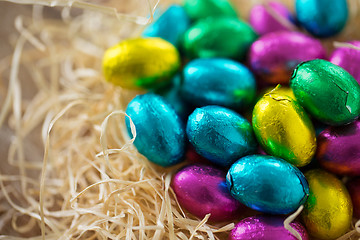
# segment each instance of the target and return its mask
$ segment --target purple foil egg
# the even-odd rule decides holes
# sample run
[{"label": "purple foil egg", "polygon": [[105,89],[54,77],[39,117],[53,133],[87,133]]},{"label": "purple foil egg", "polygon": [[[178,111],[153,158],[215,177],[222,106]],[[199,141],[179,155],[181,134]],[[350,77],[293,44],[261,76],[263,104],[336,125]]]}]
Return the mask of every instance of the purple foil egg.
[{"label": "purple foil egg", "polygon": [[352,200],[353,206],[353,214],[355,218],[360,219],[360,177],[350,180],[346,185],[346,186],[349,192],[350,196]]},{"label": "purple foil egg", "polygon": [[[343,68],[351,74],[357,81],[360,85],[360,69],[359,65],[360,61],[360,50],[358,49],[354,49],[347,47],[340,47],[336,49],[335,49],[331,55],[330,58],[330,62],[331,62]],[[360,48],[360,41],[350,41],[349,43],[355,46]]]},{"label": "purple foil egg", "polygon": [[192,214],[202,219],[208,213],[212,214],[208,220],[215,222],[231,220],[239,216],[246,207],[231,196],[227,188],[225,177],[226,173],[213,167],[204,165],[196,164],[198,165],[190,165],[183,168],[176,173],[172,181],[172,187],[176,195],[179,204]]},{"label": "purple foil egg", "polygon": [[[245,218],[235,225],[235,228],[231,232],[228,239],[231,240],[297,240],[297,238],[288,231],[284,227],[283,223],[285,219],[283,217],[273,216],[255,216],[253,217]],[[297,222],[293,222],[289,225],[299,233],[303,240],[310,240],[304,226]]]},{"label": "purple foil egg", "polygon": [[279,31],[267,34],[261,37],[251,45],[249,56],[249,59],[251,67],[255,73],[268,83],[273,84],[288,84],[293,70],[300,62],[320,58],[324,59],[326,56],[326,51],[319,40],[313,38],[298,32]]},{"label": "purple foil egg", "polygon": [[272,2],[261,4],[257,4],[251,9],[249,19],[250,24],[259,35],[263,35],[267,33],[284,30],[293,30],[296,28],[294,24],[294,18],[292,14],[285,5],[279,2],[272,1]]},{"label": "purple foil egg", "polygon": [[317,149],[316,158],[323,168],[333,173],[343,175],[360,175],[360,120],[359,120],[347,125],[335,127],[330,127],[326,129],[320,133],[317,139],[318,143],[317,142],[318,148]]}]

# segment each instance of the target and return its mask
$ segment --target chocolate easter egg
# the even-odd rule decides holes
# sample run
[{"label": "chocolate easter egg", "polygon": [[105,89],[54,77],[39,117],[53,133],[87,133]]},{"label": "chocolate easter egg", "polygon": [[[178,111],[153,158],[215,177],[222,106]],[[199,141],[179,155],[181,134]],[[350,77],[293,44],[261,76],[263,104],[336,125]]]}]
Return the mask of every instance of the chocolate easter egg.
[{"label": "chocolate easter egg", "polygon": [[203,18],[225,16],[237,18],[237,14],[234,8],[229,0],[184,0],[184,7],[187,13],[193,21],[194,20],[198,20]]},{"label": "chocolate easter egg", "polygon": [[298,167],[306,166],[312,159],[316,150],[316,139],[315,130],[310,119],[309,118],[302,107],[297,102],[297,101],[286,95],[279,94],[276,90],[271,91],[264,95],[256,104],[254,108],[252,121],[255,134],[262,148],[269,154],[281,158]]},{"label": "chocolate easter egg", "polygon": [[226,177],[228,187],[233,197],[252,209],[271,214],[288,214],[295,211],[301,205],[305,203],[309,192],[308,184],[303,174],[295,167],[282,159],[271,156],[263,155],[249,155],[240,159],[232,165],[228,172]]},{"label": "chocolate easter egg", "polygon": [[250,24],[253,28],[259,35],[263,35],[272,32],[288,30],[294,30],[295,28],[294,22],[294,18],[288,8],[283,4],[279,2],[274,1],[270,1],[270,2],[259,4],[254,5],[250,12],[249,21]]},{"label": "chocolate easter egg", "polygon": [[197,21],[184,35],[183,45],[186,55],[191,58],[201,58],[222,57],[240,59],[244,59],[250,46],[256,39],[257,35],[249,25],[243,21],[235,18],[225,17],[212,17]]},{"label": "chocolate easter egg", "polygon": [[227,167],[241,157],[250,154],[255,153],[257,149],[257,143],[250,123],[239,114],[229,109],[218,106],[207,106],[198,108],[189,116],[186,129],[187,135],[190,142],[198,153],[217,165]]},{"label": "chocolate easter egg", "polygon": [[274,32],[262,36],[256,41],[252,45],[249,52],[249,59],[251,67],[255,73],[261,77],[265,81],[272,84],[282,83],[283,84],[288,83],[293,70],[300,62],[320,58],[326,58],[326,51],[319,40],[313,38],[298,32],[280,31],[282,32]]},{"label": "chocolate easter egg", "polygon": [[256,87],[255,79],[251,72],[244,65],[229,59],[212,58],[208,59],[197,59],[190,62],[186,65],[183,71],[183,83],[181,88],[183,97],[188,100],[188,102],[196,106],[217,105],[239,109],[249,106],[255,97]]},{"label": "chocolate easter egg", "polygon": [[198,165],[190,165],[183,168],[174,175],[171,185],[176,195],[179,204],[194,215],[200,218],[204,218],[206,214],[210,213],[211,215],[209,219],[211,221],[222,221],[231,220],[239,216],[246,207],[231,196],[226,186],[226,182],[225,177],[226,173],[216,168],[209,166],[196,164]]},{"label": "chocolate easter egg", "polygon": [[[125,113],[130,117],[134,124],[136,129],[136,136],[134,144],[139,152],[153,162],[164,167],[176,164],[182,161],[183,159],[185,148],[185,133],[183,124],[173,108],[161,97],[155,94],[150,93],[136,96],[128,105]],[[127,129],[132,138],[130,121],[126,118]]]},{"label": "chocolate easter egg", "polygon": [[[262,216],[257,216],[245,218],[235,225],[230,234],[228,240],[281,240],[297,240],[297,238],[284,228],[284,218],[276,216],[268,216],[264,215]],[[306,231],[303,225],[298,222],[291,222],[290,226],[297,231],[303,240],[310,240]]]},{"label": "chocolate easter egg", "polygon": [[[360,85],[360,70],[359,66],[360,58],[360,41],[351,41],[347,43],[351,45],[347,47],[340,47],[335,49],[332,53],[329,59],[329,61],[343,68],[351,74],[357,81]],[[351,48],[354,47],[356,48]]]},{"label": "chocolate easter egg", "polygon": [[333,173],[343,175],[360,175],[360,119],[350,124],[344,126],[330,127],[321,132],[318,138],[318,148],[316,158],[323,168]]},{"label": "chocolate easter egg", "polygon": [[323,170],[315,169],[305,173],[305,176],[309,184],[310,194],[304,206],[304,209],[301,214],[304,224],[310,235],[319,239],[335,239],[346,233],[350,227],[352,219],[352,203],[348,191],[342,182],[335,176]]},{"label": "chocolate easter egg", "polygon": [[141,38],[137,39],[131,39],[125,40],[107,50],[104,55],[103,60],[103,72],[106,80],[112,84],[126,88],[137,89],[148,88],[157,88],[167,83],[179,68],[180,64],[180,58],[177,50],[171,43],[159,38]]},{"label": "chocolate easter egg", "polygon": [[309,32],[314,35],[318,37],[329,37],[334,35],[340,32],[344,27],[347,21],[348,17],[348,8],[346,0],[332,0],[330,5],[328,0],[296,0],[295,3],[296,16],[301,25]]},{"label": "chocolate easter egg", "polygon": [[298,102],[304,107],[306,111],[320,121],[330,125],[341,125],[349,123],[357,119],[360,114],[360,86],[352,76],[342,68],[325,60],[317,59],[299,64],[293,73],[290,83],[292,89]]},{"label": "chocolate easter egg", "polygon": [[360,179],[359,177],[351,180],[346,184],[346,186],[349,192],[350,196],[352,200],[353,208],[353,213],[355,218],[360,219]]},{"label": "chocolate easter egg", "polygon": [[145,28],[142,35],[144,37],[159,37],[171,43],[176,46],[180,41],[182,36],[189,27],[190,25],[190,20],[185,11],[184,8],[178,5],[174,4],[169,7],[157,20]]}]

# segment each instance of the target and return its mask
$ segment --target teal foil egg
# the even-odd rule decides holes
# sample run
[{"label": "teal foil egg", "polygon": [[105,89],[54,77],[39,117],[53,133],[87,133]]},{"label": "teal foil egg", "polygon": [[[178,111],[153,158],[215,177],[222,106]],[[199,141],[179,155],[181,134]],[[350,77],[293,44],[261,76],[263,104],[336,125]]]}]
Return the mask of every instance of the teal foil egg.
[{"label": "teal foil egg", "polygon": [[182,36],[189,27],[190,25],[190,20],[185,11],[184,8],[178,5],[174,4],[169,7],[155,22],[146,27],[142,35],[144,37],[159,37],[173,44],[173,45],[177,45]]},{"label": "teal foil egg", "polygon": [[236,18],[228,17],[210,17],[198,21],[185,32],[183,40],[183,47],[188,58],[204,58],[219,57],[232,58],[242,60],[244,59],[251,44],[257,39],[257,35],[249,24]]},{"label": "teal foil egg", "polygon": [[[132,120],[136,129],[136,136],[134,144],[138,151],[146,157],[152,162],[165,167],[180,163],[183,159],[185,148],[185,133],[183,125],[180,119],[172,107],[161,97],[155,94],[150,93],[136,96],[127,106],[126,113]],[[132,137],[130,125],[130,121],[126,117],[126,122],[128,133]]]},{"label": "teal foil egg", "polygon": [[305,203],[309,194],[309,186],[304,176],[301,171],[289,163],[280,158],[264,155],[250,155],[240,159],[232,165],[227,174],[227,185],[233,197],[252,209],[271,214],[288,214],[295,211],[301,205]]},{"label": "teal foil egg", "polygon": [[187,101],[196,106],[215,105],[219,105],[237,109],[247,107],[254,100],[256,92],[256,85],[254,76],[244,65],[229,59],[212,58],[208,59],[196,59],[187,64],[183,71],[183,83],[181,88],[181,92],[183,96]]},{"label": "teal foil egg", "polygon": [[340,32],[344,27],[347,21],[348,17],[348,11],[347,0],[296,0],[295,7],[297,18],[301,25],[309,32],[315,36],[320,37],[329,37],[334,35]]},{"label": "teal foil egg", "polygon": [[187,136],[190,142],[198,153],[212,162],[220,166],[228,167],[240,157],[255,153],[257,150],[257,143],[253,132],[252,127],[248,121],[240,115],[229,109],[218,106],[205,106],[207,107],[198,108],[189,116],[186,129]]}]

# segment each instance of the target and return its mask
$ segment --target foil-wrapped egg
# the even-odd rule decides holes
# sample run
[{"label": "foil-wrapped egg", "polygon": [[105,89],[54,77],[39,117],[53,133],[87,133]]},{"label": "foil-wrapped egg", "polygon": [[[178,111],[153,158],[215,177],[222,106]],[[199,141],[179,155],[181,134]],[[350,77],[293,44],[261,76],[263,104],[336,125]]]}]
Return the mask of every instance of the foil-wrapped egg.
[{"label": "foil-wrapped egg", "polygon": [[307,181],[301,171],[288,162],[276,157],[264,155],[249,155],[240,159],[232,165],[228,172],[226,177],[228,187],[233,197],[252,209],[271,214],[288,214],[294,211],[301,205],[305,203],[309,193],[309,189]]},{"label": "foil-wrapped egg", "polygon": [[355,218],[360,219],[360,179],[359,177],[351,180],[346,184],[346,186],[348,190],[352,201],[353,207],[353,214]]},{"label": "foil-wrapped egg", "polygon": [[300,62],[320,58],[326,58],[326,51],[319,40],[313,38],[299,32],[280,31],[282,32],[274,32],[262,36],[252,44],[249,53],[249,57],[250,65],[254,72],[261,77],[261,79],[271,84],[275,84],[279,83],[284,84],[288,83],[293,70]]},{"label": "foil-wrapped egg", "polygon": [[182,36],[189,27],[190,25],[190,20],[185,11],[183,7],[175,4],[169,7],[156,21],[149,25],[145,28],[142,34],[143,37],[159,37],[171,43],[176,46],[179,42]]},{"label": "foil-wrapped egg", "polygon": [[325,60],[319,59],[306,62],[300,63],[294,71],[290,81],[290,85],[298,102],[304,107],[306,111],[318,120],[330,125],[341,125],[349,123],[357,119],[360,114],[360,85],[351,75],[342,68]]},{"label": "foil-wrapped egg", "polygon": [[272,92],[281,95],[285,95],[295,100],[296,100],[296,98],[291,88],[290,87],[278,85],[279,86],[273,86],[265,89],[260,95],[263,96],[264,94]]},{"label": "foil-wrapped egg", "polygon": [[296,0],[295,5],[295,9],[297,18],[301,25],[309,32],[315,36],[320,37],[329,37],[334,35],[340,32],[344,27],[347,21],[348,17],[348,11],[347,0],[331,0],[330,2],[327,0]]},{"label": "foil-wrapped egg", "polygon": [[[229,59],[211,58],[209,59],[196,59],[188,63],[183,70],[183,83],[181,88],[181,92],[184,98],[190,103],[196,106],[214,105],[218,105],[236,109],[240,109],[249,106],[252,102],[255,96],[256,90],[256,83],[253,75],[248,68],[241,64]],[[224,79],[226,79],[226,84],[224,84]]]},{"label": "foil-wrapped egg", "polygon": [[[228,240],[297,240],[297,238],[284,227],[284,217],[274,216],[260,215],[246,218],[237,223],[230,233]],[[302,239],[303,240],[309,240],[309,238],[305,228],[301,223],[295,221],[289,224],[294,230],[298,232]]]},{"label": "foil-wrapped egg", "polygon": [[140,38],[138,39],[131,39],[125,40],[107,50],[106,51],[103,58],[103,72],[106,80],[112,84],[126,88],[135,89],[144,89],[157,88],[167,84],[168,82],[178,69],[180,65],[180,58],[177,49],[170,43],[160,38]]},{"label": "foil-wrapped egg", "polygon": [[301,214],[305,226],[309,234],[314,237],[320,239],[335,239],[346,233],[349,229],[351,224],[353,209],[349,194],[343,183],[335,176],[323,170],[318,169],[314,169],[305,173],[305,176],[309,184],[310,194],[304,206],[304,209]]},{"label": "foil-wrapped egg", "polygon": [[247,23],[236,18],[226,17],[210,17],[198,21],[184,34],[183,47],[187,56],[191,58],[203,58],[220,57],[240,59],[240,60],[244,59],[250,46],[256,39],[257,35]]},{"label": "foil-wrapped egg", "polygon": [[239,158],[246,155],[254,153],[257,151],[257,144],[251,125],[247,120],[237,113],[229,109],[218,106],[206,106],[204,107],[198,108],[189,116],[186,128],[187,135],[190,142],[198,153],[217,165],[228,167]]},{"label": "foil-wrapped egg", "polygon": [[360,120],[359,120],[347,125],[334,127],[330,127],[321,132],[318,137],[318,147],[316,155],[316,158],[323,168],[333,173],[341,175],[360,175]]},{"label": "foil-wrapped egg", "polygon": [[175,193],[179,204],[192,214],[200,218],[204,218],[206,214],[211,214],[209,220],[214,222],[231,220],[240,216],[246,207],[231,196],[226,186],[226,182],[225,177],[226,173],[214,167],[197,164],[195,165],[189,165],[181,169],[174,175],[171,185]]},{"label": "foil-wrapped egg", "polygon": [[[165,167],[180,163],[183,159],[185,148],[185,132],[183,124],[173,108],[161,97],[152,93],[137,96],[127,105],[126,114],[130,117],[134,124],[136,129],[136,136],[134,144],[138,151],[146,157],[152,162]],[[126,123],[129,134],[132,137],[131,125],[129,119],[126,117]]]},{"label": "foil-wrapped egg", "polygon": [[310,163],[316,151],[316,139],[315,130],[310,119],[309,118],[302,107],[292,98],[286,95],[279,94],[275,88],[274,90],[267,93],[257,102],[254,108],[252,122],[254,131],[259,143],[268,154],[281,158],[298,167],[302,167]]},{"label": "foil-wrapped egg", "polygon": [[[346,46],[337,48],[333,51],[329,59],[329,61],[343,68],[351,74],[357,81],[360,85],[360,70],[359,66],[360,58],[360,41],[351,41],[347,43],[351,45],[347,47]],[[351,48],[352,45],[358,49]]]},{"label": "foil-wrapped egg", "polygon": [[195,21],[203,18],[212,17],[214,17],[225,16],[237,18],[237,13],[229,0],[184,0],[184,7],[187,13],[191,19]]},{"label": "foil-wrapped egg", "polygon": [[279,2],[273,1],[269,1],[271,2],[260,4],[254,5],[250,12],[249,19],[250,24],[259,35],[263,35],[272,32],[287,30],[291,30],[295,29],[295,24],[294,26],[295,19],[292,14],[287,7],[283,4]]}]

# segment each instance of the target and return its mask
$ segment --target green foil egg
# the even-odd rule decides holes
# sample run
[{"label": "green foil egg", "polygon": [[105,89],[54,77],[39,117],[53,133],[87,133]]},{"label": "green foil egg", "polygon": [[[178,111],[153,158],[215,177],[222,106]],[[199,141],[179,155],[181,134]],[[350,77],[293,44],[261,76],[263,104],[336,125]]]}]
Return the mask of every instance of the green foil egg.
[{"label": "green foil egg", "polygon": [[103,70],[105,79],[115,85],[132,89],[147,89],[158,88],[167,84],[178,69],[180,65],[180,57],[176,48],[170,43],[160,38],[139,38],[125,40],[107,50],[104,55],[103,60]]},{"label": "green foil egg", "polygon": [[228,0],[185,0],[184,2],[184,6],[185,10],[189,16],[192,20],[197,20],[203,18],[205,18],[211,16],[222,16],[237,17],[237,14],[235,10],[231,4]]},{"label": "green foil egg", "polygon": [[294,71],[290,81],[290,85],[294,93],[297,100],[309,113],[320,121],[330,125],[341,125],[349,123],[357,119],[360,114],[360,86],[354,78],[346,71],[342,68],[325,60],[318,59],[300,63]]},{"label": "green foil egg", "polygon": [[310,192],[309,196],[304,206],[304,209],[301,214],[305,226],[309,234],[317,239],[326,240],[330,240],[337,239],[348,231],[351,225],[353,211],[353,207],[349,193],[344,185],[336,176],[319,169],[314,169],[305,173],[305,176],[309,184]]},{"label": "green foil egg", "polygon": [[311,121],[303,109],[297,101],[286,95],[274,89],[274,90],[264,95],[257,103],[254,108],[252,121],[255,134],[262,147],[268,154],[282,158],[295,166],[300,167],[307,165],[312,159],[316,150],[316,137],[314,128]]},{"label": "green foil egg", "polygon": [[183,41],[183,47],[187,56],[191,58],[201,58],[222,57],[233,58],[241,60],[244,59],[251,44],[257,39],[257,35],[251,27],[250,25],[238,19],[229,17],[210,17],[199,21],[195,24],[185,33]]}]

